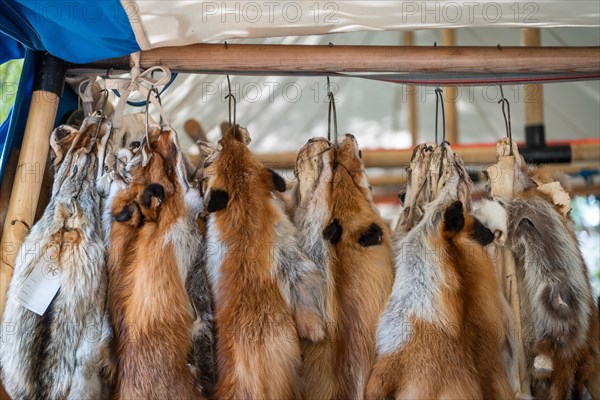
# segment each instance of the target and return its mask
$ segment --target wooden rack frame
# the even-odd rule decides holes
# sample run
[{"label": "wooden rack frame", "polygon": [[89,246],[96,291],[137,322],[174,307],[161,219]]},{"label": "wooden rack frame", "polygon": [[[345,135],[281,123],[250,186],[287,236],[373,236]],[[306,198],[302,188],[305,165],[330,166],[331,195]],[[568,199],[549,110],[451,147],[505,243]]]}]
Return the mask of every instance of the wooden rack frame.
[{"label": "wooden rack frame", "polygon": [[[436,47],[412,46],[339,46],[307,45],[196,44],[185,46],[160,48],[141,52],[141,68],[146,69],[156,65],[163,65],[175,72],[206,73],[222,73],[307,74],[322,74],[348,72],[455,73],[566,73],[582,72],[600,75],[600,47],[499,47],[445,46]],[[133,65],[130,57],[126,56],[83,65],[72,64],[70,73],[97,71],[129,71]]]},{"label": "wooden rack frame", "polygon": [[[585,73],[592,77],[600,77],[600,47],[475,47],[453,46],[428,47],[420,46],[346,46],[218,44],[197,44],[188,46],[160,48],[141,52],[140,66],[144,69],[161,64],[176,72],[229,74],[312,75],[365,72],[424,73],[447,75],[458,74],[488,74]],[[34,212],[42,183],[41,179],[27,180],[25,175],[33,166],[46,164],[49,134],[52,129],[62,85],[64,74],[49,75],[43,67],[35,72],[42,81],[40,85],[35,85],[32,103],[23,140],[23,148],[3,230],[0,248],[0,313],[3,312],[6,290],[11,278],[16,253],[29,227],[33,225]],[[114,72],[129,72],[133,65],[130,55],[85,65],[69,64],[68,69],[71,74],[94,72],[102,76],[108,70]],[[409,151],[365,154],[365,163],[370,166],[397,166],[408,160]],[[295,153],[266,158],[261,161],[286,168],[294,163]],[[572,149],[573,160],[588,160],[592,157],[598,158],[597,148]],[[41,95],[54,101],[36,101]],[[491,161],[491,154],[485,154],[485,162]],[[468,156],[460,152],[466,162],[470,161]],[[477,153],[481,150],[470,150]]]}]

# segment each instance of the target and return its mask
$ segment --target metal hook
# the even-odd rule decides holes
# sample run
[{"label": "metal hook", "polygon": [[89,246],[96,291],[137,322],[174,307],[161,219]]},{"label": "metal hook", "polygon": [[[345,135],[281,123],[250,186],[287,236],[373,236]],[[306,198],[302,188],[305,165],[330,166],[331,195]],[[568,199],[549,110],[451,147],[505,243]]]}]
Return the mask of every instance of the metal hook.
[{"label": "metal hook", "polygon": [[97,139],[100,132],[103,120],[106,118],[105,113],[109,95],[108,89],[103,89],[98,93],[105,93],[105,96],[101,110],[101,112],[97,127],[93,137],[88,146],[86,150],[89,152],[92,148]]},{"label": "metal hook", "polygon": [[[228,85],[228,94],[224,98],[229,100],[228,106],[229,108],[229,125],[233,128],[233,132],[235,136],[236,125],[237,123],[236,118],[237,108],[236,110],[237,101],[234,95],[232,94],[230,77],[228,74],[226,77]],[[233,107],[233,113],[231,112]]]},{"label": "metal hook", "polygon": [[442,126],[443,132],[442,143],[446,141],[446,135],[445,114],[445,110],[443,100],[443,91],[439,88],[435,88],[436,98],[436,110],[435,115],[436,113],[435,122],[435,143],[439,145],[438,138],[438,109],[441,102],[442,118]]},{"label": "metal hook", "polygon": [[331,89],[331,84],[329,76],[327,76],[327,89],[329,101],[328,122],[328,140],[331,141],[331,137],[332,117],[333,115],[333,126],[334,130],[333,135],[333,144],[337,145],[338,138],[338,134],[337,115],[335,103],[335,97]]},{"label": "metal hook", "polygon": [[[145,109],[145,137],[147,141],[148,144],[150,144],[149,133],[149,112],[150,98],[151,94],[156,90],[153,86],[148,92],[146,100]],[[162,126],[162,117],[161,115],[160,122]]]},{"label": "metal hook", "polygon": [[[502,98],[497,102],[502,104],[502,110],[505,122],[506,133],[509,139],[510,150],[509,155],[514,155],[513,152],[512,133],[511,122],[510,109],[510,105],[509,101],[505,97],[503,91],[502,85],[499,85],[501,96]],[[506,104],[506,110],[504,109]]]}]

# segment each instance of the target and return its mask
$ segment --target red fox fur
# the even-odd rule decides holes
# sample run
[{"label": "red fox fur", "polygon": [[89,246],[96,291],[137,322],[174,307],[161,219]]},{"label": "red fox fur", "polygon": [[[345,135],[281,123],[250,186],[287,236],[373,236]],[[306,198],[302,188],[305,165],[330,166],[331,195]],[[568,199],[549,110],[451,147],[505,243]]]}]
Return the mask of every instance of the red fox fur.
[{"label": "red fox fur", "polygon": [[[301,226],[308,221],[308,226],[301,230],[304,235],[310,235],[311,226],[322,226],[316,233],[324,237],[309,240],[309,242],[326,239],[329,255],[320,261],[326,269],[328,284],[327,295],[323,302],[326,306],[330,336],[325,343],[307,344],[304,348],[303,378],[304,382],[304,397],[308,399],[351,399],[362,398],[375,356],[375,332],[378,319],[390,293],[393,282],[393,268],[390,231],[372,203],[370,191],[357,142],[353,135],[346,135],[337,146],[336,155],[333,150],[325,152],[330,144],[322,139],[312,139],[299,154],[298,170],[303,186],[310,177],[318,177],[315,190],[311,192],[312,198],[299,186],[297,194],[300,206],[297,223]],[[317,251],[308,248],[307,252],[318,259]],[[306,157],[317,159],[307,161]],[[306,160],[310,165],[306,169]]]},{"label": "red fox fur", "polygon": [[114,332],[114,346],[117,363],[116,399],[197,399],[201,397],[187,364],[190,351],[191,306],[184,285],[184,280],[194,256],[182,253],[193,253],[197,239],[195,217],[186,215],[188,210],[201,204],[201,197],[187,191],[181,173],[183,166],[175,132],[156,129],[150,132],[150,143],[143,142],[143,163],[132,175],[130,186],[117,194],[112,205],[113,221],[110,234],[109,275],[109,304]]},{"label": "red fox fur", "polygon": [[464,168],[448,147],[446,167],[454,170],[434,200],[426,206],[422,220],[395,246],[396,260],[396,275],[392,294],[379,322],[377,334],[377,358],[365,394],[367,399],[382,399],[388,396],[398,399],[509,399],[514,397],[502,363],[502,350],[505,338],[500,299],[495,272],[483,246],[494,240],[494,235],[463,210],[462,199],[468,179]]},{"label": "red fox fur", "polygon": [[[281,179],[254,158],[242,138],[237,136],[241,129],[235,125],[223,136],[218,153],[209,159],[203,172],[206,183],[207,210],[210,214],[207,225],[208,255],[208,269],[214,297],[217,350],[218,381],[216,387],[216,397],[224,399],[299,399],[299,372],[301,360],[298,334],[310,339],[322,339],[324,331],[319,311],[312,298],[313,289],[318,294],[319,278],[312,275],[317,269],[307,258],[298,253],[290,255],[296,247],[293,232],[285,238],[281,233],[282,227],[294,228],[272,193],[274,187],[285,190],[285,184],[281,185]],[[313,280],[314,288],[305,284]]]}]

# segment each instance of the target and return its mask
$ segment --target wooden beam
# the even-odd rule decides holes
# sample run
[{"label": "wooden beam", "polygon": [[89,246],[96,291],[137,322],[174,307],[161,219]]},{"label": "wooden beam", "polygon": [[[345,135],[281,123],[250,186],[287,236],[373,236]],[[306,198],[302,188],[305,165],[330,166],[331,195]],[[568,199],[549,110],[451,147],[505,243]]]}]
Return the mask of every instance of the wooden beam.
[{"label": "wooden beam", "polygon": [[[458,127],[457,104],[458,98],[456,86],[449,86],[444,89],[444,101],[446,121],[446,140],[452,144],[456,144],[459,143],[458,134]],[[456,43],[456,31],[453,29],[442,29],[442,46],[454,46]]]},{"label": "wooden beam", "polygon": [[[175,72],[234,73],[248,73],[252,72],[271,73],[283,72],[292,73],[311,73],[320,74],[340,72],[420,72],[443,73],[477,73],[582,72],[600,74],[600,47],[504,47],[384,46],[344,46],[231,44],[226,47],[221,44],[196,44],[182,47],[166,47],[143,51],[141,55],[141,67],[145,69],[157,65],[163,65]],[[86,65],[72,65],[71,68],[107,70],[108,69],[129,71],[131,64],[130,56],[100,61]]]},{"label": "wooden beam", "polygon": [[[547,164],[540,167],[540,170],[546,173],[561,172],[566,174],[575,173],[584,169],[600,169],[600,161],[594,162],[582,162],[571,164]],[[406,183],[406,172],[400,171],[393,174],[389,173],[384,175],[370,176],[368,178],[369,183],[373,186],[399,186]],[[574,186],[572,189],[572,193],[578,193],[586,188],[588,186]],[[598,185],[594,186],[590,186],[591,190],[597,189]],[[488,164],[481,164],[481,167],[490,165]],[[484,179],[483,174],[480,174],[481,178]]]},{"label": "wooden beam", "polygon": [[[410,159],[412,155],[412,149],[396,150],[374,150],[362,149],[363,161],[366,167],[370,168],[379,167],[383,168],[394,167],[401,167],[410,163]],[[495,146],[475,146],[471,147],[453,146],[453,150],[458,153],[466,164],[494,164],[496,159],[496,150]],[[286,169],[290,169],[294,168],[296,157],[296,152],[284,152],[282,153],[268,153],[256,154],[256,157],[262,162],[274,168]],[[572,162],[585,161],[595,162],[600,159],[600,143],[576,143],[571,144]]]}]

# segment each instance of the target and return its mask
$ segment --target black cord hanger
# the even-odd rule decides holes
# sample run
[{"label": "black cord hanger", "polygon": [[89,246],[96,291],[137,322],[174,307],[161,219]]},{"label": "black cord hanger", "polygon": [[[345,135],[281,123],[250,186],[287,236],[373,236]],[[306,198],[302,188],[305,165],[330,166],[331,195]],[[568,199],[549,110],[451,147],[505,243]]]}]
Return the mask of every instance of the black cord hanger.
[{"label": "black cord hanger", "polygon": [[225,97],[225,99],[228,99],[229,115],[229,123],[230,127],[233,127],[233,132],[235,137],[236,129],[236,114],[237,112],[236,107],[237,101],[234,95],[232,94],[230,77],[228,74],[226,77],[228,85],[228,93]]},{"label": "black cord hanger", "polygon": [[[513,155],[512,131],[511,124],[510,105],[509,101],[505,97],[503,91],[502,85],[499,85],[501,95],[501,99],[497,102],[502,104],[502,110],[505,123],[506,134],[509,139],[510,150],[509,155]],[[505,108],[506,105],[506,110]]]}]

